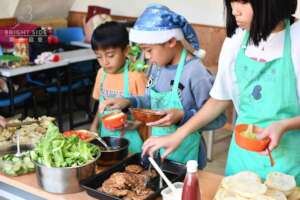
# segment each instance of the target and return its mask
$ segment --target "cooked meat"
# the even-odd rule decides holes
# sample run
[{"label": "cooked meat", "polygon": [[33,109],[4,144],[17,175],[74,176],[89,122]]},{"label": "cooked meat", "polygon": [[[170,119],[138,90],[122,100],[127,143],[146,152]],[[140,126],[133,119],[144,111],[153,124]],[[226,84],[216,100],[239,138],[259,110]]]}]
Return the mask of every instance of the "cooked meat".
[{"label": "cooked meat", "polygon": [[134,192],[130,191],[128,193],[123,199],[124,200],[144,200],[152,193],[154,192],[150,189],[145,189],[145,193],[140,195]]},{"label": "cooked meat", "polygon": [[146,177],[146,176],[139,174],[131,174],[131,179],[133,182],[135,187],[143,187],[144,189],[144,184]]},{"label": "cooked meat", "polygon": [[108,187],[102,186],[99,190],[102,192],[115,196],[122,197],[127,195],[129,191],[130,190],[120,190],[116,188],[112,187]]},{"label": "cooked meat", "polygon": [[135,189],[135,193],[139,196],[147,197],[151,194],[154,193],[152,192],[154,191],[149,188],[142,188],[144,189],[136,190]]},{"label": "cooked meat", "polygon": [[127,195],[128,190],[126,189],[130,188],[127,186],[127,181],[129,177],[127,176],[130,176],[126,173],[117,172],[117,173],[112,174],[109,179],[105,180],[102,185],[102,186],[99,190],[109,194],[112,195],[120,197]]},{"label": "cooked meat", "polygon": [[154,169],[151,169],[150,173],[148,170],[144,170],[144,171],[140,173],[143,175],[150,176],[148,177],[153,178],[157,177],[158,174],[157,173]]},{"label": "cooked meat", "polygon": [[131,173],[137,174],[141,173],[144,169],[139,165],[136,165],[132,164],[134,165],[128,165],[125,169],[126,172]]},{"label": "cooked meat", "polygon": [[130,179],[129,175],[127,173],[117,172],[113,174],[112,174],[108,180],[107,178],[106,182],[105,180],[102,186],[107,187],[111,187],[119,189],[126,189],[127,187],[127,183],[129,178]]},{"label": "cooked meat", "polygon": [[108,194],[120,197],[125,197],[122,199],[129,200],[143,200],[149,196],[149,195],[154,192],[150,189],[145,187],[144,182],[145,184],[145,179],[147,178],[146,174],[142,167],[138,165],[130,165],[126,167],[126,171],[124,172],[117,172],[111,175],[108,179],[104,181],[100,189],[99,190]]}]

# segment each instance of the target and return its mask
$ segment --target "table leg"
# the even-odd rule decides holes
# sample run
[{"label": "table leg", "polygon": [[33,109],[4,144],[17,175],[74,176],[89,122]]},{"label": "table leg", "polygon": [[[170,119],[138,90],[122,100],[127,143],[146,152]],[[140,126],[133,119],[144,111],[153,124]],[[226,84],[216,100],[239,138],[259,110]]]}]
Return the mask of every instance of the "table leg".
[{"label": "table leg", "polygon": [[8,87],[9,93],[10,104],[9,109],[9,113],[10,115],[14,115],[15,113],[15,106],[14,99],[15,93],[13,83],[12,78],[8,77],[7,80]]},{"label": "table leg", "polygon": [[63,127],[62,112],[62,100],[61,83],[59,70],[60,69],[56,70],[57,84],[56,83],[57,89],[57,96],[58,94],[57,99],[57,116],[58,126],[60,131],[63,131]]},{"label": "table leg", "polygon": [[73,99],[72,82],[72,78],[71,67],[69,66],[68,65],[66,69],[67,71],[68,87],[68,105],[69,103],[68,107],[69,121],[69,127],[71,131],[74,127],[73,114]]}]

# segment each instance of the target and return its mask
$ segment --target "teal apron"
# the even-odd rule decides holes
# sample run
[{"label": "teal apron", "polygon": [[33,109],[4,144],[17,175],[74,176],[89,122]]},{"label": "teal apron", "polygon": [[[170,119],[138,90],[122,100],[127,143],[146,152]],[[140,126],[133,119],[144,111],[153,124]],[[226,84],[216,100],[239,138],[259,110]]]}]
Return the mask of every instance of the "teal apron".
[{"label": "teal apron", "polygon": [[[238,106],[239,110],[236,124],[254,124],[264,128],[277,121],[288,118],[292,118],[300,115],[300,108],[297,93],[296,79],[291,53],[290,24],[287,20],[286,24],[283,57],[264,63],[255,61],[245,55],[245,51],[249,37],[249,32],[246,33],[243,40],[242,47],[237,57],[235,68],[236,82],[239,92],[239,98]],[[271,152],[275,161],[275,166],[271,167],[268,156],[263,156],[255,152],[251,152],[240,148],[235,142],[234,136],[231,142],[226,169],[226,175],[231,175],[244,170],[250,170],[265,178],[268,173],[272,171],[277,171],[289,174],[296,177],[297,185],[300,185],[300,130],[286,132],[281,139],[279,145]]]},{"label": "teal apron", "polygon": [[[128,139],[130,141],[129,150],[130,153],[137,153],[141,152],[142,147],[143,143],[137,130],[133,130],[129,131],[130,130],[126,131],[124,137]],[[126,63],[124,67],[123,77],[124,81],[124,90],[123,88],[124,98],[129,97],[129,87],[128,68],[128,61],[126,61]],[[109,136],[113,136],[120,137],[120,131],[113,131],[107,130],[102,124],[100,119],[99,121],[99,132],[101,136],[102,137]],[[104,72],[100,80],[100,92],[99,103],[101,104],[104,100],[105,99],[103,95],[103,84],[106,78],[107,74],[108,73]],[[105,113],[103,114],[107,114],[112,111],[105,111]],[[99,114],[99,120],[103,115],[99,113]]]},{"label": "teal apron", "polygon": [[[155,90],[153,86],[150,88],[151,108],[153,110],[161,110],[176,109],[183,110],[183,106],[182,106],[180,98],[178,94],[178,87],[181,75],[184,67],[187,54],[186,48],[182,52],[179,64],[177,68],[175,80],[171,91],[167,92],[162,92],[160,93]],[[184,139],[176,150],[167,157],[168,159],[183,163],[185,163],[189,160],[198,160],[198,153],[199,149],[200,135],[198,132],[194,132]],[[175,132],[178,128],[175,124],[167,127],[152,127],[152,136],[161,136],[171,134]],[[165,149],[160,149],[161,156]]]}]

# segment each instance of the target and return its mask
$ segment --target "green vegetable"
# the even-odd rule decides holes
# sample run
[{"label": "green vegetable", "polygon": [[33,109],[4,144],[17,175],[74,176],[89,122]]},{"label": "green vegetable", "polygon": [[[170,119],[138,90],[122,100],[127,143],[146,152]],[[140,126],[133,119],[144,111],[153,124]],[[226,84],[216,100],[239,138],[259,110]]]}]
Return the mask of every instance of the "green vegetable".
[{"label": "green vegetable", "polygon": [[94,159],[98,154],[100,150],[97,146],[83,141],[79,139],[79,138],[75,136],[65,137],[60,133],[58,129],[55,125],[51,123],[48,127],[46,135],[40,141],[37,145],[35,149],[31,153],[31,158],[35,161],[39,163],[48,167],[74,167],[83,165]]},{"label": "green vegetable", "polygon": [[7,154],[1,157],[0,158],[0,171],[8,175],[12,176],[16,176],[29,173],[35,171],[35,166],[33,162],[31,161],[30,156],[30,152],[28,151],[29,152],[25,152],[19,157],[15,157],[15,155],[13,154]]}]

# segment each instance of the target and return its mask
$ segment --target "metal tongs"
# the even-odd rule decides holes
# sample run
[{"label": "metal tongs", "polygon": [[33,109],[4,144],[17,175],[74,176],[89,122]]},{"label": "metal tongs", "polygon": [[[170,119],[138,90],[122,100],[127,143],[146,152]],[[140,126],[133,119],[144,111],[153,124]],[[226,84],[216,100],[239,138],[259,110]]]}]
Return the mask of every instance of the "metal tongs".
[{"label": "metal tongs", "polygon": [[[151,178],[151,171],[153,167],[150,162],[149,160],[149,156],[148,155],[144,155],[142,158],[141,163],[142,166],[147,169],[147,173],[144,181],[144,186],[146,187],[148,184]],[[155,160],[159,167],[161,167],[161,158],[160,153],[161,152],[157,151],[154,153],[154,157],[153,159]],[[162,178],[163,177],[159,176],[159,188],[162,188],[163,187]]]}]

